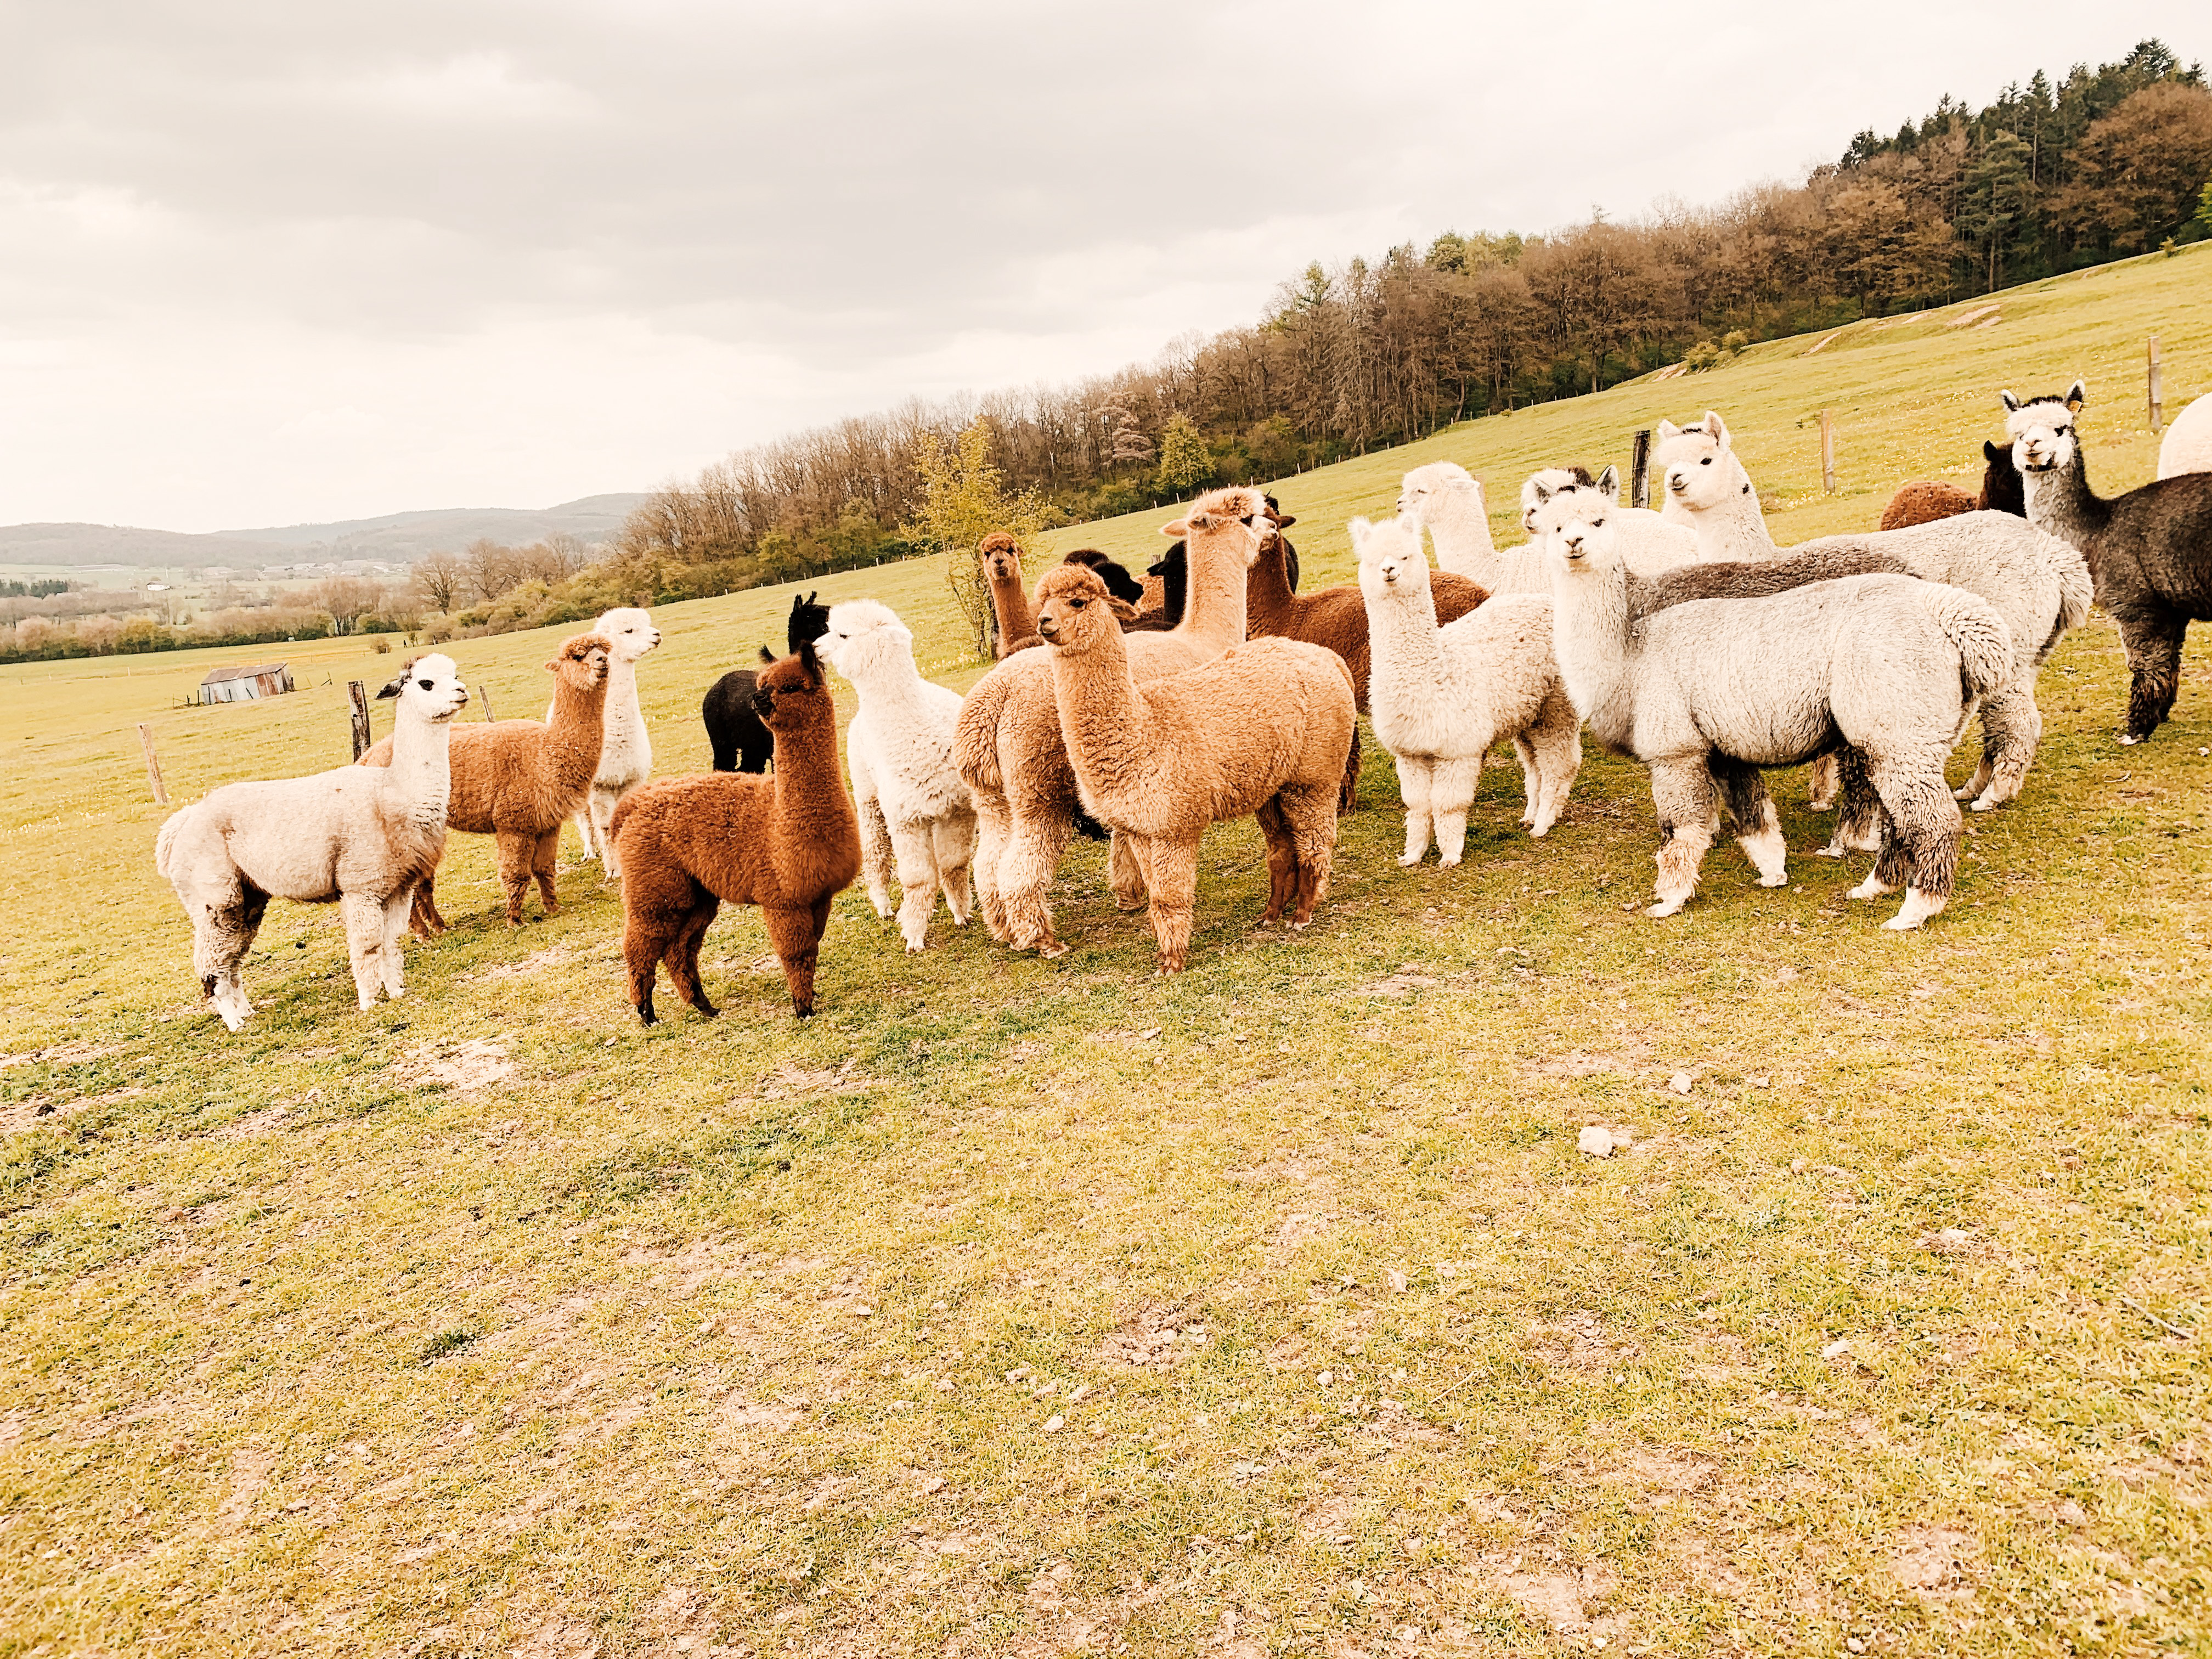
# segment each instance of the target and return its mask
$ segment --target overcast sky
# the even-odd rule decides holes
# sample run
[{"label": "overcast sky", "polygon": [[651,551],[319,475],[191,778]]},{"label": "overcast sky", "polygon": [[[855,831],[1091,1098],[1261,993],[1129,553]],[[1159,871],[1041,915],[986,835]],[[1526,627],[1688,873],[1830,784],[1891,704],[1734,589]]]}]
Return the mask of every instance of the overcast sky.
[{"label": "overcast sky", "polygon": [[1454,228],[1540,229],[1603,209],[1627,218],[1669,193],[1698,203],[1836,155],[1862,126],[1891,129],[1949,92],[1978,103],[2037,68],[2114,58],[2154,33],[2188,59],[2212,52],[2202,2],[2086,5],[1866,1],[1848,9],[1383,3],[806,4],[647,0],[395,0],[376,4],[0,3],[0,522],[69,519],[204,531],[460,505],[536,507],[598,491],[650,488],[751,441],[915,395],[1078,377],[1152,356],[1175,334],[1253,320],[1276,283],[1304,266]]}]

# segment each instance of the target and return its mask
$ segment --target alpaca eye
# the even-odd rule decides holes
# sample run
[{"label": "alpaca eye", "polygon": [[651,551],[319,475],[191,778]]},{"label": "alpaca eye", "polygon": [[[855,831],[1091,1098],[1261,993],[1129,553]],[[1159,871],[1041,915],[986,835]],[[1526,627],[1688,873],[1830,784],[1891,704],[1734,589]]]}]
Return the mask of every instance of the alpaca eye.
[{"label": "alpaca eye", "polygon": [[418,680],[419,688],[427,691],[434,689],[433,682],[427,679]]},{"label": "alpaca eye", "polygon": [[1712,463],[1712,458],[1710,457],[1701,458],[1700,465],[1710,466]]}]

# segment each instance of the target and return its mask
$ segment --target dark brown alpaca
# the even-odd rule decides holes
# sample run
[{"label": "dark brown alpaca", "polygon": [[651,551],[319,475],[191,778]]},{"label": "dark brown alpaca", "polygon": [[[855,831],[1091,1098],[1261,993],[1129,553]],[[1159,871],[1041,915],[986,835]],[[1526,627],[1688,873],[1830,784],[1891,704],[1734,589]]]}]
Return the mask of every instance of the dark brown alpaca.
[{"label": "dark brown alpaca", "polygon": [[702,941],[723,902],[757,905],[786,975],[797,1017],[811,1016],[817,956],[835,895],[855,880],[861,858],[857,817],[839,758],[834,705],[810,641],[760,672],[755,694],[757,710],[774,738],[774,775],[715,772],[654,781],[625,796],[610,825],[623,874],[624,949],[633,1001],[644,1024],[656,1023],[653,1000],[658,967],[665,962],[678,994],[703,1016],[718,1014],[701,984],[698,961]]},{"label": "dark brown alpaca", "polygon": [[[495,836],[498,867],[510,927],[522,923],[524,902],[534,877],[546,915],[559,913],[555,878],[561,828],[587,799],[601,758],[610,644],[602,635],[581,635],[565,641],[546,668],[556,679],[551,721],[520,719],[453,726],[450,744],[451,785],[446,817],[448,829]],[[445,931],[447,925],[434,903],[435,869],[416,886],[410,918],[411,931],[426,939]],[[388,738],[362,754],[359,764],[383,767],[392,764],[392,740]]]}]

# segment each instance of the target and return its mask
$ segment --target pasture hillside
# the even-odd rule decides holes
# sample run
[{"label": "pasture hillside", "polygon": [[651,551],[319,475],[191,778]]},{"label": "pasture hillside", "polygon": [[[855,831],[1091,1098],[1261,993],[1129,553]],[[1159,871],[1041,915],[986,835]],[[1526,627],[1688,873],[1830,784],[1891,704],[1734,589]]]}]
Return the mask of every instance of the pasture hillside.
[{"label": "pasture hillside", "polygon": [[[2203,1650],[2212,1630],[2212,1008],[2205,971],[2212,647],[2193,640],[2175,720],[2143,748],[2117,746],[2125,668],[2102,615],[2064,643],[2043,681],[2044,750],[2020,802],[1972,821],[1954,908],[1921,934],[1881,933],[1793,774],[1777,775],[1793,884],[1763,891],[1730,847],[1681,916],[1646,920],[1655,826],[1643,772],[1592,751],[1559,829],[1529,842],[1510,761],[1485,778],[1463,868],[1401,870],[1394,780],[1373,745],[1328,904],[1304,937],[1255,931],[1266,870],[1249,823],[1208,836],[1189,973],[1156,981],[1147,926],[1114,910],[1095,846],[1070,854],[1055,897],[1069,955],[1018,958],[938,917],[921,957],[848,892],[825,940],[817,1018],[796,1024],[756,915],[725,915],[705,952],[722,1018],[638,1028],[623,998],[617,893],[572,862],[562,916],[505,928],[484,840],[457,836],[439,892],[455,931],[409,951],[407,1000],[356,1013],[335,914],[277,904],[246,967],[253,1019],[227,1037],[191,978],[186,920],[159,878],[135,724],[153,725],[173,796],[346,758],[345,681],[393,670],[361,640],[0,668],[13,793],[1,808],[0,1654],[2146,1654]],[[2171,410],[2212,381],[2212,331],[2197,254],[2097,270],[2004,295],[1995,326],[1947,326],[1965,308],[1761,348],[1716,371],[1484,421],[1281,485],[1312,586],[1349,573],[1346,517],[1387,513],[1406,467],[1449,457],[1488,477],[1501,519],[1528,466],[1620,457],[1634,425],[1723,410],[1787,540],[1872,522],[1896,483],[1966,471],[1996,421],[1995,391],[2089,380],[2088,451],[2107,489],[2149,477],[2142,341],[2163,336]],[[669,607],[641,681],[663,773],[705,765],[699,696],[782,630],[787,588]],[[925,673],[962,688],[977,675],[934,562],[823,578],[823,598],[881,597],[915,625]],[[542,711],[556,630],[462,642],[453,653],[501,715]],[[282,654],[305,689],[268,704],[181,708],[210,662]],[[1164,512],[1054,537],[1148,555]],[[1839,495],[1818,496],[1816,418],[1840,416]],[[1628,1143],[1603,1160],[1576,1150],[1591,1124]]]}]

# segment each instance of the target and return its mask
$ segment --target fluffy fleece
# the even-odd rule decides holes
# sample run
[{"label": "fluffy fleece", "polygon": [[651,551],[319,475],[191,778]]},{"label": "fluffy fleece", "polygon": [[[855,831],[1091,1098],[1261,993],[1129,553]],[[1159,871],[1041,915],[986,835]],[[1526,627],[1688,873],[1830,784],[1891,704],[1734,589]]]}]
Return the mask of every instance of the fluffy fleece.
[{"label": "fluffy fleece", "polygon": [[1510,738],[1522,763],[1527,802],[1521,821],[1538,837],[1547,833],[1562,810],[1580,763],[1579,718],[1565,690],[1553,655],[1550,599],[1540,595],[1503,596],[1440,628],[1418,520],[1402,517],[1379,526],[1356,518],[1350,526],[1372,648],[1370,706],[1376,738],[1395,759],[1407,817],[1402,866],[1419,863],[1433,834],[1443,866],[1456,866],[1462,857],[1468,815],[1488,750],[1499,739]]},{"label": "fluffy fleece", "polygon": [[861,859],[857,817],[838,764],[835,706],[811,644],[803,642],[796,654],[769,663],[757,676],[755,696],[762,720],[775,737],[775,775],[711,773],[656,781],[629,794],[618,808],[611,828],[625,872],[623,948],[632,1000],[644,1024],[654,1024],[653,996],[658,965],[665,963],[680,997],[705,1017],[719,1012],[706,996],[697,968],[701,944],[721,903],[757,904],[787,979],[795,1015],[803,1019],[813,1013],[817,957],[835,895],[853,882]]},{"label": "fluffy fleece", "polygon": [[1899,487],[1886,505],[1879,520],[1880,530],[1889,531],[1929,523],[1978,509],[1978,497],[1956,486],[1941,481],[1923,480],[1911,482]]},{"label": "fluffy fleece", "polygon": [[912,633],[885,605],[861,599],[833,606],[819,647],[821,656],[855,686],[860,704],[846,733],[847,753],[862,852],[862,872],[872,903],[882,918],[895,914],[890,885],[895,875],[902,893],[896,908],[901,934],[909,952],[924,949],[929,920],[940,889],[956,927],[969,920],[976,818],[969,793],[951,762],[951,750],[963,700],[957,693],[924,680],[914,661]]},{"label": "fluffy fleece", "polygon": [[[2007,623],[2014,651],[2014,674],[1980,706],[1983,743],[1980,761],[1968,782],[1956,793],[1980,812],[2016,798],[2033,764],[2044,722],[2033,696],[2039,668],[2064,634],[2084,620],[2092,598],[2089,573],[2080,555],[2056,538],[2001,511],[1977,511],[1906,529],[1816,538],[1793,550],[1796,553],[1854,548],[1893,555],[1922,580],[1955,586],[1983,597]],[[1700,426],[1672,435],[1658,447],[1667,463],[1668,489],[1692,514],[1702,550],[1719,546],[1741,558],[1765,560],[1778,554],[1722,417],[1710,410]]]},{"label": "fluffy fleece", "polygon": [[2094,578],[2095,598],[2118,626],[2130,670],[2130,694],[2123,744],[2143,742],[2168,718],[2179,689],[2181,658],[2189,622],[2212,618],[2212,472],[2188,472],[2160,479],[2114,498],[2099,496],[2088,480],[2075,419],[2086,401],[2086,386],[2078,380],[2064,396],[2021,400],[2008,391],[2002,394],[2015,462],[2024,478],[2030,521],[2080,550]]},{"label": "fluffy fleece", "polygon": [[[1060,730],[1048,653],[1022,652],[1002,661],[978,680],[963,703],[954,744],[954,762],[972,795],[979,821],[975,877],[978,908],[992,936],[1016,948],[1056,957],[1067,948],[1054,933],[1048,895],[1058,862],[1074,830],[1080,802]],[[1262,538],[1273,528],[1260,491],[1234,488],[1204,495],[1187,516],[1162,527],[1164,534],[1187,543],[1190,593],[1184,617],[1172,632],[1129,634],[1127,652],[1131,671],[1139,680],[1182,672],[1229,650],[1246,635],[1246,575]],[[1145,903],[1145,876],[1117,836],[1109,875],[1120,907],[1132,911]]]},{"label": "fluffy fleece", "polygon": [[360,1008],[371,1008],[380,989],[395,1000],[404,993],[401,943],[416,886],[438,863],[447,832],[451,720],[469,698],[453,659],[434,653],[410,661],[378,696],[398,699],[389,769],[376,771],[348,766],[300,779],[230,783],[170,816],[155,838],[156,869],[172,884],[192,924],[194,969],[228,1030],[239,1030],[251,1010],[240,971],[272,896],[303,903],[340,903]]},{"label": "fluffy fleece", "polygon": [[1162,975],[1180,972],[1187,961],[1194,908],[1198,846],[1207,824],[1255,814],[1267,845],[1271,893],[1263,923],[1290,915],[1292,927],[1305,927],[1328,890],[1335,832],[1335,795],[1357,721],[1349,674],[1340,658],[1324,648],[1282,639],[1259,639],[1193,669],[1139,684],[1131,673],[1127,642],[1106,605],[1107,592],[1092,572],[1062,567],[1040,584],[1039,631],[1048,643],[1058,719],[1086,807],[1124,837],[1146,878]]},{"label": "fluffy fleece", "polygon": [[[1689,899],[1717,828],[1723,783],[1715,777],[1714,756],[1738,769],[1798,764],[1840,740],[1856,749],[1890,820],[1880,860],[1853,896],[1869,898],[1906,884],[1906,900],[1887,927],[1914,928],[1946,906],[1955,873],[1961,814],[1944,785],[1942,765],[1978,699],[2003,682],[2011,671],[2012,643],[2002,619],[1978,597],[1942,585],[1886,574],[1818,582],[1761,599],[1692,600],[1638,620],[1630,610],[1628,577],[1601,508],[1584,505],[1584,516],[1561,525],[1555,538],[1554,649],[1571,696],[1599,742],[1650,767],[1662,837],[1653,916],[1672,915]],[[1770,802],[1755,825],[1740,825],[1740,840],[1767,887],[1785,884],[1785,846]]]},{"label": "fluffy fleece", "polygon": [[[773,736],[760,720],[753,703],[757,677],[751,669],[741,669],[725,673],[710,687],[702,702],[702,718],[708,736],[714,771],[760,773],[767,769],[773,754]],[[815,592],[794,599],[787,627],[787,652],[795,653],[802,643],[817,640],[827,625],[828,607],[818,605]]]},{"label": "fluffy fleece", "polygon": [[[1522,546],[1499,550],[1492,539],[1481,484],[1455,463],[1430,463],[1404,474],[1397,506],[1400,515],[1418,519],[1434,540],[1438,567],[1477,583],[1492,594],[1549,592],[1550,562],[1547,548],[1537,538]],[[1629,508],[1621,522],[1635,526],[1626,532],[1626,551],[1633,568],[1653,574],[1697,557],[1694,538],[1649,510]],[[1550,468],[1534,474],[1522,488],[1522,525],[1534,537],[1536,515],[1545,500],[1560,489],[1597,483],[1579,468]],[[1604,476],[1617,497],[1618,472],[1608,467]]]},{"label": "fluffy fleece", "polygon": [[[534,876],[546,915],[559,913],[556,874],[560,829],[587,800],[600,761],[610,653],[607,640],[594,634],[572,636],[544,667],[556,678],[553,715],[548,722],[521,719],[456,727],[451,736],[448,829],[494,836],[508,925],[522,922],[524,901]],[[447,925],[434,903],[434,867],[416,887],[411,927],[425,938],[443,932]],[[389,738],[365,752],[357,763],[368,767],[389,766],[395,749]]]},{"label": "fluffy fleece", "polygon": [[[650,778],[652,762],[650,740],[640,707],[636,676],[637,661],[660,644],[660,634],[644,609],[623,606],[601,614],[592,631],[611,645],[600,759],[585,807],[574,819],[586,855],[598,854],[605,874],[618,878],[619,866],[607,839],[607,825],[623,795]],[[557,709],[550,702],[544,719],[550,725]]]},{"label": "fluffy fleece", "polygon": [[2182,410],[2167,429],[2161,441],[2157,474],[2161,480],[2194,472],[2212,472],[2212,393],[2197,398]]}]

